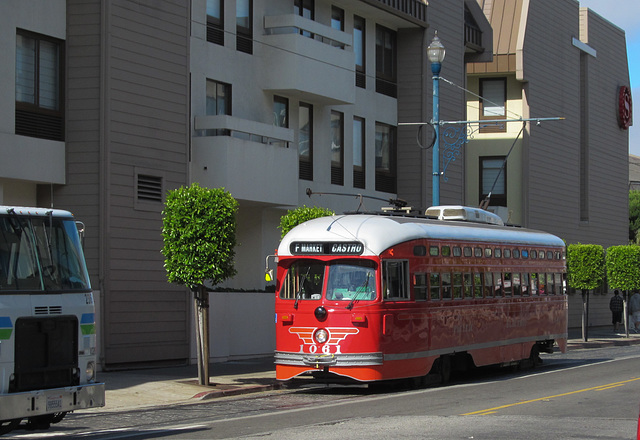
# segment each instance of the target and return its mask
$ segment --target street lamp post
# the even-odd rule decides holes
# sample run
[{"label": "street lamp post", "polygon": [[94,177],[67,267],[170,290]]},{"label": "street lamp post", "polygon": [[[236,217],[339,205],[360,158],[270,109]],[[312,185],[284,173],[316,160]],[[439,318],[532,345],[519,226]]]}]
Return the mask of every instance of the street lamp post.
[{"label": "street lamp post", "polygon": [[432,77],[433,83],[433,111],[432,122],[435,133],[435,140],[433,145],[432,160],[432,205],[437,207],[440,203],[440,190],[439,186],[440,180],[439,157],[439,78],[442,62],[445,56],[445,49],[440,40],[436,31],[433,39],[427,49],[427,56],[431,64]]}]

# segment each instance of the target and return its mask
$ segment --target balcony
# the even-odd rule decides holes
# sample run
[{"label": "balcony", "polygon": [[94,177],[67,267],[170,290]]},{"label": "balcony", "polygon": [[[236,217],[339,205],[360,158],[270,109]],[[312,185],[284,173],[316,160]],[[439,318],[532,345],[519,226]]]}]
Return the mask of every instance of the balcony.
[{"label": "balcony", "polygon": [[265,89],[286,96],[296,96],[303,100],[326,105],[334,105],[351,104],[355,102],[355,58],[352,48],[352,36],[346,33],[294,14],[278,16],[264,16],[264,23],[266,34],[264,38],[265,45],[264,54],[265,63],[263,68]]},{"label": "balcony", "polygon": [[192,148],[191,171],[193,181],[207,187],[224,187],[236,200],[283,205],[296,205],[298,196],[298,151],[293,145],[294,135],[293,130],[225,115],[217,116],[195,116],[194,128],[201,135],[192,138]]}]

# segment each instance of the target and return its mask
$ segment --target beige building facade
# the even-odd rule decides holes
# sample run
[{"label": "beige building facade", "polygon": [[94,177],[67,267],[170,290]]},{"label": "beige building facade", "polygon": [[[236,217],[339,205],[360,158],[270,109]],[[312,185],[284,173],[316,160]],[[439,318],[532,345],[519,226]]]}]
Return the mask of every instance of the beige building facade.
[{"label": "beige building facade", "polygon": [[[489,191],[493,190],[490,208],[501,214],[509,223],[549,231],[565,239],[567,243],[594,243],[607,247],[626,243],[628,220],[628,129],[621,127],[619,113],[620,89],[630,86],[624,32],[588,9],[580,7],[578,1],[477,1],[494,28],[493,62],[468,64],[468,88],[476,94],[467,98],[467,116],[468,120],[507,119],[514,121],[503,124],[480,124],[467,146],[465,160],[466,171],[465,198],[469,204],[479,203]],[[562,116],[562,120],[521,122],[517,119],[553,118]]]}]

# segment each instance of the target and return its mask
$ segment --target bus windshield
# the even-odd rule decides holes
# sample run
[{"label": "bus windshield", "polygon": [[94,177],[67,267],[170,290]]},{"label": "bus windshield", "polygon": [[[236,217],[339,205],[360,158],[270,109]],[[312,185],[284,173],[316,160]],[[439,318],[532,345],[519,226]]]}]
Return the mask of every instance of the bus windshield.
[{"label": "bus windshield", "polygon": [[0,291],[46,291],[91,290],[90,284],[84,260],[77,228],[74,220],[51,217],[29,217],[11,215],[0,217]]}]

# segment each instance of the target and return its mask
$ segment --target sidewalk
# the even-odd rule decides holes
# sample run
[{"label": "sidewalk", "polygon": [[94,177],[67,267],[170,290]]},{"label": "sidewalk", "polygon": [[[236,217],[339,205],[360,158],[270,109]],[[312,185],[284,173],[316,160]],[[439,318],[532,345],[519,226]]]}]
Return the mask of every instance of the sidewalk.
[{"label": "sidewalk", "polygon": [[[275,380],[275,368],[272,357],[210,364],[210,386],[199,386],[197,369],[196,365],[159,368],[102,372],[98,374],[98,379],[106,384],[106,407],[83,410],[89,412],[119,411],[175,404],[194,403],[208,399],[279,389],[283,386]],[[569,329],[568,350],[583,349],[640,344],[640,334],[630,333],[628,338],[623,334],[614,334],[611,328],[607,327],[589,328],[587,342],[583,341],[581,329]]]}]

